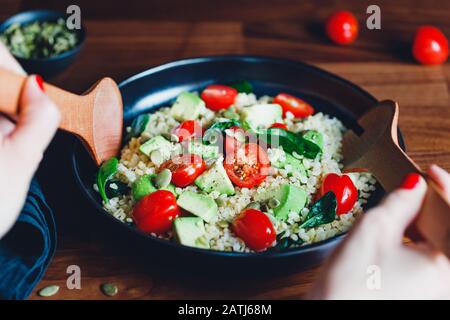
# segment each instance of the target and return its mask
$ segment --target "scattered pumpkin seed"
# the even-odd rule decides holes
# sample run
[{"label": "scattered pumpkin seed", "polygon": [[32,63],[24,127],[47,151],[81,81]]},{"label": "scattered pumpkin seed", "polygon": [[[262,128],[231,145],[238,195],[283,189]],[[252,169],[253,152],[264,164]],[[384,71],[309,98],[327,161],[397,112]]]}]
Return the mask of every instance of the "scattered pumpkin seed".
[{"label": "scattered pumpkin seed", "polygon": [[41,289],[38,293],[39,296],[44,297],[49,297],[54,295],[59,291],[60,287],[57,285],[51,285],[46,287],[45,287]]},{"label": "scattered pumpkin seed", "polygon": [[116,295],[118,292],[118,287],[114,284],[110,283],[106,283],[101,285],[101,291],[106,295],[111,297]]},{"label": "scattered pumpkin seed", "polygon": [[172,176],[172,172],[168,169],[166,168],[167,169],[163,169],[154,179],[155,186],[159,189],[167,187],[170,184]]}]

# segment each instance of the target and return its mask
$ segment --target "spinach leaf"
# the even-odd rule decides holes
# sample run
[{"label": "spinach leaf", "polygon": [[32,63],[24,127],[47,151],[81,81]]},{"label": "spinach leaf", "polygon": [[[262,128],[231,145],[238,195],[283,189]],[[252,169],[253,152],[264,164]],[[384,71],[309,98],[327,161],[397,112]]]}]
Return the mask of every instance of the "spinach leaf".
[{"label": "spinach leaf", "polygon": [[145,130],[148,123],[150,119],[150,115],[148,114],[141,114],[134,119],[131,125],[131,129],[129,133],[126,136],[125,140],[127,141],[131,139],[133,137],[138,137]]},{"label": "spinach leaf", "polygon": [[301,136],[303,151],[303,155],[308,158],[312,159],[316,158],[317,155],[322,152],[323,148],[323,138],[322,134],[317,131],[313,130],[308,130]]},{"label": "spinach leaf", "polygon": [[258,134],[258,138],[266,142],[270,145],[275,146],[282,146],[284,151],[288,153],[292,154],[294,151],[300,155],[304,153],[303,152],[302,143],[300,137],[296,134],[292,132],[279,128],[270,128],[263,131]]},{"label": "spinach leaf", "polygon": [[322,151],[323,143],[323,137],[319,132],[312,130],[308,131],[302,135],[279,128],[270,128],[259,133],[258,138],[273,146],[281,146],[285,152],[291,154],[295,151],[298,155],[302,155],[313,160]]},{"label": "spinach leaf", "polygon": [[225,130],[230,128],[234,126],[241,126],[240,122],[236,120],[228,120],[226,121],[222,121],[214,123],[211,127],[206,130],[203,136],[203,140],[204,144],[211,144],[211,140],[215,135],[217,139],[219,135],[222,135]]},{"label": "spinach leaf", "polygon": [[100,194],[104,202],[108,202],[108,198],[106,194],[106,184],[113,176],[117,171],[118,163],[118,159],[114,157],[113,157],[108,160],[102,164],[97,174],[97,184],[99,191]]},{"label": "spinach leaf", "polygon": [[279,251],[287,249],[295,245],[296,246],[300,246],[304,242],[300,237],[298,240],[294,240],[289,237],[285,237],[285,233],[283,232],[278,235],[277,236],[277,244],[271,249],[274,250]]},{"label": "spinach leaf", "polygon": [[[109,199],[112,198],[116,197],[129,193],[130,189],[127,184],[123,182],[116,179],[111,179],[106,182],[105,187],[105,191],[106,195]],[[111,186],[115,184],[115,187]]]},{"label": "spinach leaf", "polygon": [[235,89],[240,93],[249,93],[253,92],[253,87],[250,82],[249,82],[246,80],[241,80],[243,81],[238,81],[231,84],[230,87],[234,88]]},{"label": "spinach leaf", "polygon": [[315,203],[314,203],[309,212],[304,222],[299,226],[302,228],[311,228],[334,221],[336,216],[337,200],[335,194],[331,191],[329,191]]}]

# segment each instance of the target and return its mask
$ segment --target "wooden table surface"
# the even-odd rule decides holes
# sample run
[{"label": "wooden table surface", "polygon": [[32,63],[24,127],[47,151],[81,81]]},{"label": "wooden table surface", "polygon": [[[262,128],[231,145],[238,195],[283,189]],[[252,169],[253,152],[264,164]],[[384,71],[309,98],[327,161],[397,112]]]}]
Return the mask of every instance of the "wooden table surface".
[{"label": "wooden table surface", "polygon": [[[30,8],[53,8],[64,10],[68,4],[77,3],[81,8],[83,21],[88,31],[87,43],[81,55],[68,71],[51,81],[76,92],[82,92],[100,77],[108,75],[119,81],[138,72],[167,61],[184,57],[234,53],[268,55],[307,61],[357,83],[379,99],[390,98],[400,103],[400,124],[410,156],[422,167],[435,162],[450,171],[450,107],[449,102],[450,64],[433,67],[423,67],[412,62],[409,52],[408,41],[419,24],[433,24],[440,27],[450,37],[450,1],[376,1],[382,11],[382,30],[370,31],[364,28],[365,11],[371,1],[326,1],[214,1],[200,0],[189,6],[182,0],[150,1],[117,1],[28,0],[24,1],[0,0],[0,18],[5,18],[18,11]],[[320,272],[320,267],[308,271],[284,275],[282,265],[276,275],[247,279],[238,276],[234,282],[211,281],[195,278],[183,272],[182,265],[171,268],[161,268],[156,260],[152,266],[141,263],[139,258],[125,250],[112,247],[103,235],[102,227],[89,222],[89,209],[83,203],[77,190],[67,186],[73,182],[67,160],[71,138],[58,134],[42,165],[41,182],[55,211],[58,224],[58,246],[55,257],[38,288],[56,283],[62,287],[54,299],[105,299],[99,289],[100,283],[115,282],[119,287],[118,299],[223,298],[247,299],[302,298]],[[361,35],[356,43],[348,47],[337,47],[327,41],[320,28],[321,23],[330,12],[338,8],[351,9],[362,23]],[[66,289],[66,270],[69,265],[79,265],[82,273],[81,290]],[[39,299],[35,292],[29,298]],[[229,270],[238,275],[240,270]]]}]

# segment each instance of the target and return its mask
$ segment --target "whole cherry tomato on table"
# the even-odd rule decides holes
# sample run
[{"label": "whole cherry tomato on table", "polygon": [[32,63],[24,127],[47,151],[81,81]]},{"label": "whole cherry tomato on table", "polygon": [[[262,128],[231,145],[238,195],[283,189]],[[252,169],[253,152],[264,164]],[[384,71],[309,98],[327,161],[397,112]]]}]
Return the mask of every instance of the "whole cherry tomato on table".
[{"label": "whole cherry tomato on table", "polygon": [[337,207],[336,214],[343,214],[347,213],[352,210],[355,204],[358,199],[358,191],[350,177],[347,175],[340,175],[333,173],[329,173],[331,174],[327,174],[322,183],[322,185],[319,191],[319,195],[320,197],[331,191],[335,194],[337,201]]},{"label": "whole cherry tomato on table", "polygon": [[211,85],[206,87],[204,91],[201,93],[201,97],[204,102],[209,109],[216,111],[223,109],[227,109],[229,107],[233,104],[238,93],[237,90],[231,87],[223,85]]},{"label": "whole cherry tomato on table", "polygon": [[198,176],[205,171],[206,165],[201,156],[196,154],[181,154],[183,155],[178,155],[170,159],[165,162],[160,166],[159,171],[165,169],[169,169],[172,174],[171,182],[178,187],[185,187],[193,183]]},{"label": "whole cherry tomato on table", "polygon": [[284,93],[280,93],[274,98],[273,103],[278,104],[282,107],[283,111],[283,116],[285,117],[288,111],[293,114],[295,118],[306,118],[314,113],[314,108],[309,104],[303,100],[294,96]]},{"label": "whole cherry tomato on table", "polygon": [[329,38],[335,43],[343,45],[352,43],[356,38],[358,34],[359,29],[358,22],[354,15],[347,11],[339,11],[330,15],[326,22],[326,32]]},{"label": "whole cherry tomato on table", "polygon": [[272,128],[278,128],[286,130],[288,130],[287,126],[285,125],[287,124],[281,123],[274,123],[269,127]]},{"label": "whole cherry tomato on table", "polygon": [[233,183],[239,187],[244,188],[252,188],[261,184],[267,176],[270,163],[266,152],[258,145],[254,143],[248,143],[226,156],[224,163],[224,167],[228,176]]},{"label": "whole cherry tomato on table", "polygon": [[417,29],[414,38],[412,52],[415,59],[419,62],[423,64],[429,65],[440,64],[446,61],[449,55],[449,47],[448,40],[442,32],[438,28],[431,26],[422,26]]},{"label": "whole cherry tomato on table", "polygon": [[255,209],[246,209],[240,213],[240,215],[232,222],[232,230],[239,238],[243,240],[250,249],[257,251],[265,250],[273,244],[276,239],[276,232],[271,221],[267,216],[267,215],[260,211]]},{"label": "whole cherry tomato on table", "polygon": [[200,137],[202,134],[202,128],[200,124],[194,120],[186,120],[173,130],[173,134],[177,136],[178,138],[178,142],[186,141],[192,138],[196,137]]},{"label": "whole cherry tomato on table", "polygon": [[172,192],[165,190],[158,190],[142,198],[136,205],[133,210],[132,215],[138,229],[146,233],[150,233],[163,234],[171,229],[173,220],[180,215],[180,211],[176,201],[176,199]]}]

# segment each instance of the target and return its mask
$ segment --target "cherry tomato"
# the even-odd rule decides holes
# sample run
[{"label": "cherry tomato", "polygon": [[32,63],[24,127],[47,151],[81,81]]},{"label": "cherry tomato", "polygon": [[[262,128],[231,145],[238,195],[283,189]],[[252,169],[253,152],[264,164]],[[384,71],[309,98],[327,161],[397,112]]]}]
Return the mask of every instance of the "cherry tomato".
[{"label": "cherry tomato", "polygon": [[241,147],[234,152],[227,155],[224,162],[224,166],[228,176],[233,183],[239,187],[244,188],[252,188],[262,183],[267,176],[270,162],[266,153],[261,147],[254,143],[250,143]]},{"label": "cherry tomato", "polygon": [[245,142],[245,132],[242,128],[237,126],[233,126],[233,127],[227,129],[232,131],[232,133],[233,137],[226,133],[225,136],[225,154],[228,154],[233,153],[242,146]]},{"label": "cherry tomato", "polygon": [[186,141],[192,138],[196,137],[200,137],[202,134],[202,128],[199,123],[193,120],[186,120],[173,130],[173,134],[177,136],[178,138],[178,142]]},{"label": "cherry tomato", "polygon": [[205,171],[206,165],[201,156],[194,154],[185,154],[181,155],[178,155],[169,160],[165,162],[160,166],[159,171],[160,171],[166,168],[172,172],[172,177],[171,181],[175,186],[180,187],[185,187],[193,183],[198,176]]},{"label": "cherry tomato", "polygon": [[158,190],[149,194],[141,199],[135,206],[132,213],[133,217],[138,229],[146,233],[150,233],[163,234],[171,229],[173,220],[180,215],[180,210],[176,203],[176,199],[172,192],[165,190]]},{"label": "cherry tomato", "polygon": [[246,209],[240,213],[240,215],[232,222],[232,230],[239,238],[243,240],[250,249],[257,251],[265,250],[273,244],[276,239],[276,232],[270,219],[261,211],[254,209]]},{"label": "cherry tomato", "polygon": [[338,44],[344,45],[352,43],[356,38],[358,34],[359,29],[358,22],[354,15],[347,11],[337,11],[329,16],[326,22],[326,32],[329,38],[334,42]]},{"label": "cherry tomato", "polygon": [[327,192],[332,191],[335,195],[337,199],[337,214],[343,214],[347,213],[352,209],[356,202],[358,198],[358,191],[357,189],[348,175],[339,175],[334,173],[330,173],[324,179],[321,187],[319,192],[320,196],[324,196]]},{"label": "cherry tomato", "polygon": [[291,95],[284,93],[280,93],[274,98],[273,103],[279,104],[283,110],[283,116],[285,117],[288,111],[293,114],[295,118],[304,118],[309,116],[314,113],[314,108],[309,104],[301,99]]},{"label": "cherry tomato", "polygon": [[280,128],[286,130],[288,130],[287,126],[285,125],[287,124],[279,123],[274,123],[269,127],[272,128]]},{"label": "cherry tomato", "polygon": [[238,93],[237,90],[231,87],[223,85],[210,85],[201,93],[201,97],[204,102],[208,108],[214,111],[217,111],[222,109],[226,109],[233,104]]},{"label": "cherry tomato", "polygon": [[414,38],[412,52],[415,59],[419,62],[423,64],[428,65],[440,64],[446,61],[449,55],[449,47],[448,40],[444,34],[437,28],[432,26],[422,26],[417,29]]}]

